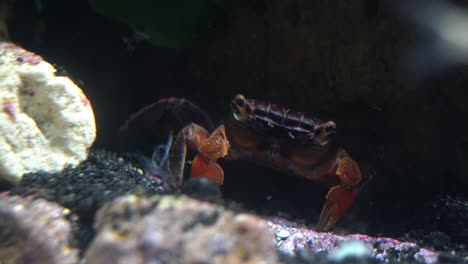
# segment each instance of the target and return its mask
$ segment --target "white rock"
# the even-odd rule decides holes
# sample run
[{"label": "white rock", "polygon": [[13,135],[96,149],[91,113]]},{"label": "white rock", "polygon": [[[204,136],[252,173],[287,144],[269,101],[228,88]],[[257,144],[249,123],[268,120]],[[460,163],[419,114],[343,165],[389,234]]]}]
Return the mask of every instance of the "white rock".
[{"label": "white rock", "polygon": [[288,238],[291,234],[292,233],[287,230],[282,230],[277,233],[276,234],[277,237],[281,239],[285,239]]},{"label": "white rock", "polygon": [[69,164],[73,166],[86,159],[88,151],[95,139],[96,131],[94,116],[90,102],[79,88],[67,77],[55,76],[56,69],[40,57],[13,44],[6,42],[0,42],[0,177],[17,184],[24,173],[42,170],[50,172],[56,172],[61,170]]},{"label": "white rock", "polygon": [[337,247],[330,251],[328,258],[333,261],[338,262],[344,261],[345,259],[349,257],[362,258],[371,257],[372,253],[372,248],[364,242],[357,240],[347,240],[340,243]]}]

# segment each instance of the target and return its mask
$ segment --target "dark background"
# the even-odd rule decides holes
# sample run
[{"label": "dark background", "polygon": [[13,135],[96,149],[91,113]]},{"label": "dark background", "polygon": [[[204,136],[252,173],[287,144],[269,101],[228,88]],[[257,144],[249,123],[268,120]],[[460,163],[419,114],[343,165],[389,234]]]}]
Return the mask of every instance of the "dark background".
[{"label": "dark background", "polygon": [[[206,109],[218,124],[227,116],[231,99],[238,93],[278,104],[337,123],[339,141],[359,163],[368,178],[354,209],[342,223],[351,228],[372,230],[377,221],[392,223],[388,229],[403,230],[424,216],[414,214],[417,210],[422,211],[441,195],[467,196],[468,179],[468,153],[467,98],[468,70],[463,65],[421,77],[405,69],[404,59],[426,43],[420,41],[421,32],[386,1],[371,0],[359,1],[311,1],[305,0],[239,1],[238,7],[227,12],[221,12],[208,29],[199,34],[191,47],[183,49],[165,46],[158,46],[137,34],[126,24],[99,14],[85,1],[44,0],[40,11],[34,1],[18,0],[14,2],[10,20],[10,40],[40,55],[59,69],[59,73],[70,76],[84,91],[92,103],[95,113],[98,131],[95,147],[119,151],[118,129],[131,113],[160,98],[171,96],[184,97]],[[284,217],[305,219],[306,223],[315,223],[328,187],[241,161],[222,161],[226,176],[226,184],[222,187],[226,197],[248,203],[248,207],[267,213],[280,211]]]}]

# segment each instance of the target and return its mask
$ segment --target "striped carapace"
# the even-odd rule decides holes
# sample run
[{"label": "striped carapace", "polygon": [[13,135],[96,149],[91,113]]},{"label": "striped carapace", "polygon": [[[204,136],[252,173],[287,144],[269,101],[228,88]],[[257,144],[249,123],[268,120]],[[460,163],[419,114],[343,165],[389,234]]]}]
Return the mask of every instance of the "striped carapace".
[{"label": "striped carapace", "polygon": [[299,143],[312,143],[320,145],[324,145],[328,143],[331,135],[335,134],[336,130],[336,125],[334,121],[323,122],[317,118],[310,118],[301,113],[292,111],[286,108],[276,105],[250,99],[246,99],[244,95],[239,94],[232,101],[232,115],[235,120],[241,122],[248,124],[259,132],[266,130],[264,133],[271,133],[272,130],[278,130],[278,135],[282,133],[293,141]]}]

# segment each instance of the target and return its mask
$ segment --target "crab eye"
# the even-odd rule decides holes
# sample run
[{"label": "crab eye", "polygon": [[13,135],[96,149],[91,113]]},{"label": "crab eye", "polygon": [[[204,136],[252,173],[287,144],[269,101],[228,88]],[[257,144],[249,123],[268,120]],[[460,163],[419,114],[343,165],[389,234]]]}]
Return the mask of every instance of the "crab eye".
[{"label": "crab eye", "polygon": [[335,133],[336,128],[336,124],[332,121],[330,121],[326,123],[324,127],[326,133],[331,134],[331,133]]},{"label": "crab eye", "polygon": [[232,102],[232,104],[233,112],[236,114],[242,114],[242,115],[246,114],[250,114],[252,111],[252,106],[248,103],[246,98],[242,95],[240,94],[236,96]]},{"label": "crab eye", "polygon": [[241,108],[245,107],[246,103],[246,99],[243,95],[239,94],[238,94],[233,101],[233,102],[237,107]]}]

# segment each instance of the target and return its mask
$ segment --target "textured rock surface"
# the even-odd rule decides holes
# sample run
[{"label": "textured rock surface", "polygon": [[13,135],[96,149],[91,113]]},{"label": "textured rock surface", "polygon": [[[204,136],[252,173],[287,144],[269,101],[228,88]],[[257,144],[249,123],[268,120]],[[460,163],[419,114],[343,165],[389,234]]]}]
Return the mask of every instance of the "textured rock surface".
[{"label": "textured rock surface", "polygon": [[90,102],[83,93],[69,78],[55,75],[56,70],[39,56],[7,42],[0,42],[0,163],[0,176],[13,183],[19,182],[24,173],[42,170],[53,172],[62,170],[68,164],[74,165],[86,159],[89,148],[94,141],[96,134],[94,117]]},{"label": "textured rock surface", "polygon": [[80,218],[78,222],[80,230],[76,235],[80,249],[85,249],[94,235],[93,224],[96,211],[106,203],[122,195],[131,193],[132,194],[146,195],[169,191],[151,183],[147,182],[142,171],[129,162],[114,153],[103,151],[96,151],[92,150],[87,159],[74,168],[68,167],[57,173],[38,172],[25,174],[19,184],[12,189],[11,193],[24,196],[31,195],[55,202],[69,209]]},{"label": "textured rock surface", "polygon": [[71,227],[70,223],[67,219],[70,213],[70,211],[54,203],[48,202],[42,199],[25,198],[17,196],[7,196],[3,194],[0,197],[0,263],[11,263],[24,264],[28,263],[49,264],[66,264],[77,263],[78,259],[78,250],[74,249],[69,246],[69,241],[71,237]]},{"label": "textured rock surface", "polygon": [[86,263],[183,263],[278,263],[277,253],[273,241],[273,236],[264,221],[254,216],[243,214],[234,214],[214,205],[184,197],[162,196],[155,196],[149,199],[132,196],[126,196],[113,201],[99,211],[96,223],[99,232],[86,255]]},{"label": "textured rock surface", "polygon": [[291,225],[291,223],[286,223],[280,219],[275,220],[268,221],[268,225],[274,230],[276,237],[277,245],[280,251],[289,255],[295,255],[302,250],[307,250],[315,253],[323,251],[332,251],[329,257],[333,260],[333,254],[335,254],[339,245],[353,241],[359,241],[365,243],[372,252],[370,257],[374,260],[393,263],[396,262],[410,262],[435,263],[440,254],[420,247],[414,243],[406,242],[401,242],[395,239],[378,237],[372,237],[365,235],[358,234],[343,236],[336,235],[332,233],[321,233],[308,229]]}]

